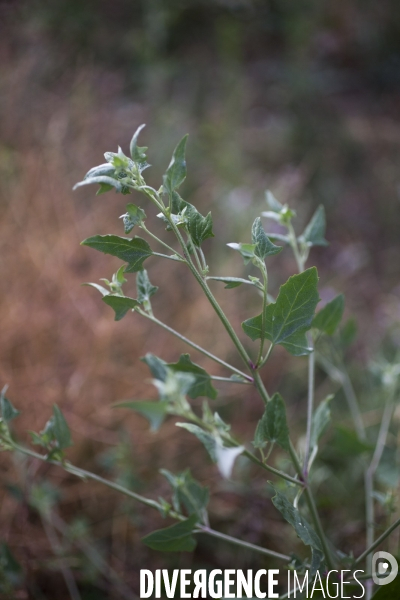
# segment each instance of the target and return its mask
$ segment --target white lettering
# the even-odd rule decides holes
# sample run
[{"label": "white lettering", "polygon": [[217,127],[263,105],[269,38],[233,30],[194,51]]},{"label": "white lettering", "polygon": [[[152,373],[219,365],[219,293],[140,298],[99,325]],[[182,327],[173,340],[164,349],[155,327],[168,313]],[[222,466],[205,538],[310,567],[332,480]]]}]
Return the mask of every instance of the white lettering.
[{"label": "white lettering", "polygon": [[267,571],[264,569],[262,569],[257,571],[255,576],[254,583],[254,593],[257,599],[258,598],[266,598],[266,593],[260,591],[260,579],[262,576],[267,574]]},{"label": "white lettering", "polygon": [[236,597],[241,598],[244,596],[248,598],[253,598],[253,572],[251,569],[247,571],[247,581],[242,570],[238,570],[237,575],[237,590]]},{"label": "white lettering", "polygon": [[219,581],[215,582],[215,577],[218,575],[222,575],[222,570],[218,569],[215,569],[210,572],[208,588],[209,590],[209,595],[213,598],[219,598],[223,595],[222,586],[222,581]]},{"label": "white lettering", "polygon": [[274,575],[278,575],[279,574],[279,570],[275,569],[272,569],[268,570],[268,598],[279,598],[279,593],[275,592],[274,593],[274,589],[278,584],[278,580],[274,578]]},{"label": "white lettering", "polygon": [[207,572],[204,568],[200,570],[195,570],[193,579],[195,584],[195,586],[193,594],[193,598],[198,598],[201,591],[201,598],[207,598]]},{"label": "white lettering", "polygon": [[[146,569],[140,569],[140,598],[149,598],[153,593],[154,583],[154,579],[153,575],[151,571]],[[145,588],[147,584],[147,589]]]}]

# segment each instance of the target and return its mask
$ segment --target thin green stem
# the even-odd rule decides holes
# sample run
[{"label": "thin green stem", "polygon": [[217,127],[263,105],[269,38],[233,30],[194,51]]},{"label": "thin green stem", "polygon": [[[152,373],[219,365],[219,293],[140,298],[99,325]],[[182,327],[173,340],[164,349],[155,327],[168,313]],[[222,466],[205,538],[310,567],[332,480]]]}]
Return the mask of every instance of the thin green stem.
[{"label": "thin green stem", "polygon": [[239,379],[234,379],[226,377],[214,376],[212,374],[211,378],[212,380],[226,382],[230,383],[239,384],[252,385],[253,382],[241,380]]},{"label": "thin green stem", "polygon": [[[325,535],[318,513],[311,490],[308,484],[304,487],[304,493],[306,501],[313,523],[320,538],[326,561],[328,567],[331,570],[335,568],[334,563]],[[296,452],[291,442],[290,445],[290,454],[293,464],[298,475],[301,480],[303,479],[302,467]]]},{"label": "thin green stem", "polygon": [[186,245],[178,228],[171,218],[167,216],[171,226],[182,248],[184,256],[192,273],[202,288],[208,300],[217,314],[227,332],[247,367],[251,369],[253,368],[253,364],[250,358],[225,314],[212,293],[206,282],[197,270],[192,260]]},{"label": "thin green stem", "polygon": [[353,564],[353,567],[359,564],[373,552],[396,528],[400,526],[400,517],[378,538],[357,558]]},{"label": "thin green stem", "polygon": [[[93,473],[77,467],[67,462],[63,462],[54,460],[47,460],[45,456],[23,447],[13,441],[8,440],[8,443],[12,445],[13,449],[28,456],[62,468],[71,474],[80,478],[93,480],[146,505],[162,512],[163,508],[162,505],[155,501],[142,496],[118,484],[103,478]],[[289,561],[290,557],[275,552],[249,543],[218,532],[209,528],[205,525],[196,525],[197,531],[216,537],[233,544],[264,554]],[[187,517],[175,511],[170,511],[169,516],[177,520],[184,521]]]},{"label": "thin green stem", "polygon": [[259,366],[259,369],[261,369],[267,362],[270,357],[271,354],[275,344],[271,343],[266,355]]},{"label": "thin green stem", "polygon": [[274,468],[258,459],[255,455],[250,452],[246,450],[242,454],[254,463],[273,474],[297,486],[304,486],[304,483],[300,480],[290,476],[284,472]]},{"label": "thin green stem", "polygon": [[259,350],[256,362],[256,368],[259,368],[261,365],[265,339],[265,325],[267,302],[268,280],[268,275],[267,270],[264,263],[260,260],[260,265],[264,283],[263,288],[262,318],[261,335]]},{"label": "thin green stem", "polygon": [[257,389],[265,404],[266,404],[270,401],[270,397],[264,385],[260,375],[258,371],[254,371],[254,382]]},{"label": "thin green stem", "polygon": [[208,268],[207,263],[203,250],[200,248],[198,248],[202,263],[204,273],[205,272],[207,272]]},{"label": "thin green stem", "polygon": [[290,563],[291,557],[280,553],[264,548],[262,548],[251,543],[242,541],[220,532],[214,530],[208,527],[203,526],[199,526],[197,529],[199,533],[203,533],[208,535],[228,542],[235,545],[252,550],[270,557],[282,560]]},{"label": "thin green stem", "polygon": [[309,336],[309,345],[313,348],[309,356],[308,363],[308,388],[307,411],[307,425],[303,471],[306,478],[308,475],[308,468],[310,453],[312,429],[312,424],[314,404],[315,373],[315,357],[311,334]]},{"label": "thin green stem", "polygon": [[208,357],[217,363],[221,365],[240,376],[244,378],[251,383],[253,383],[253,378],[240,370],[221,359],[200,346],[178,332],[155,317],[151,315],[140,309],[135,309],[135,311],[156,324],[160,326],[185,343],[204,355]]},{"label": "thin green stem", "polygon": [[178,262],[186,262],[184,258],[180,257],[180,255],[176,254],[176,253],[172,256],[156,252],[152,252],[152,255],[157,256]]},{"label": "thin green stem", "polygon": [[182,262],[184,260],[182,256],[174,249],[159,238],[154,234],[146,227],[144,223],[140,224],[140,228],[156,241],[167,249],[174,254],[181,258]]},{"label": "thin green stem", "polygon": [[[373,495],[374,491],[374,478],[382,456],[386,442],[394,407],[394,402],[397,385],[397,379],[389,391],[386,399],[384,411],[372,460],[368,468],[365,473],[366,511],[366,519],[367,523],[366,534],[366,543],[367,547],[371,547],[374,543],[375,529],[374,499]],[[372,572],[372,557],[367,554],[367,570]]]}]

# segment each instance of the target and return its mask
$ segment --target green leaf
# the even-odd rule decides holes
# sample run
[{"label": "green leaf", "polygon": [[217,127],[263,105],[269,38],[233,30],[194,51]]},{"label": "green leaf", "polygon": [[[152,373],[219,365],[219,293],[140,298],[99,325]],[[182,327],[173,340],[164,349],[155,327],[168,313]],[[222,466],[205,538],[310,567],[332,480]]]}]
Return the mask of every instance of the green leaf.
[{"label": "green leaf", "polygon": [[194,424],[188,423],[176,423],[177,426],[185,429],[196,436],[202,443],[209,454],[213,462],[217,463],[216,445],[216,441],[213,435],[205,431],[200,427]]},{"label": "green leaf", "polygon": [[97,184],[110,186],[110,188],[115,188],[117,192],[122,192],[122,185],[119,180],[109,176],[99,176],[87,178],[80,182],[74,185],[73,190],[75,190],[79,187],[92,184]]},{"label": "green leaf", "polygon": [[340,334],[340,340],[343,347],[345,349],[353,343],[357,335],[357,328],[358,330],[357,324],[354,318],[349,318],[346,322],[341,329]]},{"label": "green leaf", "polygon": [[267,203],[269,207],[273,212],[280,213],[284,207],[283,206],[274,196],[271,191],[267,190],[265,193],[265,198]]},{"label": "green leaf", "polygon": [[257,426],[255,434],[255,438],[253,443],[256,448],[264,446],[266,442],[276,443],[286,451],[290,451],[289,433],[286,416],[286,410],[284,402],[280,394],[276,392],[267,404],[263,415]]},{"label": "green leaf", "polygon": [[316,447],[320,438],[328,426],[331,418],[330,403],[334,397],[333,395],[329,395],[320,403],[315,412],[312,419],[311,442],[311,449]]},{"label": "green leaf", "polygon": [[255,254],[256,244],[238,243],[228,243],[227,246],[233,249],[239,251],[242,256],[246,265],[256,256]]},{"label": "green leaf", "polygon": [[145,401],[124,401],[113,405],[118,408],[127,408],[138,413],[147,419],[150,424],[150,430],[154,432],[158,430],[165,419],[167,412],[168,402],[164,401],[159,402]]},{"label": "green leaf", "polygon": [[283,248],[279,246],[274,245],[270,240],[266,234],[262,226],[260,217],[257,217],[254,222],[252,228],[252,242],[255,246],[254,254],[263,260],[268,256],[272,256],[278,254]]},{"label": "green leaf", "polygon": [[304,543],[312,548],[313,558],[313,569],[314,573],[320,566],[324,556],[320,538],[308,522],[292,504],[285,495],[277,490],[272,486],[276,494],[272,499],[272,501],[275,506],[281,513],[284,518],[295,530],[297,535]]},{"label": "green leaf", "polygon": [[177,189],[178,189],[185,179],[187,173],[185,155],[186,144],[188,136],[186,134],[176,147],[173,153],[171,161],[163,178],[163,186],[166,193],[170,194]]},{"label": "green leaf", "polygon": [[313,327],[322,331],[329,335],[333,335],[335,332],[342,318],[344,310],[344,295],[342,293],[328,303],[317,313],[313,320],[312,325]]},{"label": "green leaf", "polygon": [[140,133],[145,126],[145,124],[141,124],[136,131],[133,136],[130,143],[130,153],[133,161],[137,163],[142,163],[146,161],[146,153],[147,147],[138,147],[137,144],[138,138]]},{"label": "green leaf", "polygon": [[115,321],[121,320],[126,314],[130,310],[140,305],[138,301],[132,298],[113,294],[108,294],[101,299],[115,311]]},{"label": "green leaf", "polygon": [[209,238],[214,236],[212,229],[213,224],[212,220],[211,211],[204,217],[196,210],[191,210],[187,212],[187,227],[193,243],[198,248],[201,246],[202,242]]},{"label": "green leaf", "polygon": [[196,514],[200,520],[204,522],[206,515],[206,510],[209,500],[209,493],[208,488],[204,487],[192,477],[189,468],[176,476],[166,469],[159,470],[167,479],[170,484],[173,491],[173,506],[177,512],[182,512],[181,508],[183,505],[190,515]]},{"label": "green leaf", "polygon": [[251,282],[247,280],[239,278],[233,277],[207,277],[208,280],[213,280],[220,281],[226,283],[225,288],[226,289],[232,289],[237,287],[243,284],[243,283],[250,284],[251,284]]},{"label": "green leaf", "polygon": [[150,246],[144,239],[137,237],[132,239],[120,237],[115,235],[97,235],[84,240],[81,244],[91,247],[104,253],[115,256],[127,262],[128,266],[125,270],[126,273],[139,271],[142,267],[143,263],[152,253]]},{"label": "green leaf", "polygon": [[358,439],[357,434],[353,431],[342,426],[338,425],[335,428],[335,434],[332,445],[336,452],[344,457],[358,456],[366,452],[371,452],[373,446]]},{"label": "green leaf", "polygon": [[115,168],[111,165],[109,163],[105,163],[100,165],[99,165],[92,168],[88,171],[84,177],[84,180],[99,176],[108,176],[112,177],[115,172]]},{"label": "green leaf", "polygon": [[[286,283],[281,286],[276,302],[268,305],[265,312],[265,327],[264,336],[274,344],[281,344],[291,353],[297,355],[305,354],[309,351],[304,333],[310,329],[315,309],[319,299],[317,288],[318,277],[316,268],[312,267],[300,274],[290,277]],[[262,314],[241,323],[245,333],[253,340],[260,339],[262,335]]]},{"label": "green leaf", "polygon": [[154,550],[165,551],[185,551],[192,552],[197,544],[195,538],[191,535],[195,527],[197,520],[197,515],[192,515],[186,520],[175,524],[164,529],[157,530],[143,538],[142,541],[148,546]]},{"label": "green leaf", "polygon": [[98,290],[102,295],[102,296],[106,296],[109,295],[109,290],[108,290],[104,287],[98,284],[94,283],[87,282],[80,285],[85,286],[89,286],[94,288]]},{"label": "green leaf", "polygon": [[3,389],[0,394],[0,406],[1,416],[3,420],[7,423],[11,421],[19,415],[20,413],[5,396],[5,389]]},{"label": "green leaf", "polygon": [[148,366],[154,378],[164,382],[166,381],[168,370],[165,361],[150,353],[148,353],[140,359]]},{"label": "green leaf", "polygon": [[61,450],[66,448],[72,446],[72,442],[69,427],[61,411],[57,405],[53,405],[53,415],[54,419],[53,424],[53,428],[54,436],[57,442],[58,446]]},{"label": "green leaf", "polygon": [[189,354],[182,354],[177,363],[171,363],[166,366],[176,372],[191,373],[194,377],[194,383],[189,387],[188,395],[193,399],[194,399],[200,396],[205,396],[212,399],[216,399],[217,395],[217,391],[213,386],[211,382],[212,381],[210,376],[203,368],[191,362]]},{"label": "green leaf", "polygon": [[137,273],[136,279],[137,295],[137,299],[140,304],[144,304],[146,308],[149,306],[150,297],[154,295],[157,291],[158,287],[152,285],[149,279],[147,271],[144,269]]},{"label": "green leaf", "polygon": [[303,233],[300,237],[299,240],[309,246],[328,246],[329,244],[325,238],[326,223],[325,210],[323,205],[320,205],[317,209]]},{"label": "green leaf", "polygon": [[135,225],[140,224],[146,219],[146,215],[144,211],[139,207],[131,203],[126,205],[127,212],[119,218],[123,218],[124,230],[125,234],[129,234],[131,232]]}]

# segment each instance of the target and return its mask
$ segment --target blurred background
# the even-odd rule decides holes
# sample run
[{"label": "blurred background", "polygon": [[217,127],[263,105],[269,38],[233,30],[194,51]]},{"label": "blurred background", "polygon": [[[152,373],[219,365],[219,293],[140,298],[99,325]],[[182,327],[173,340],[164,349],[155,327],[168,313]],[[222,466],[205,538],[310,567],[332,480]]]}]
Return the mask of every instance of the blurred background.
[{"label": "blurred background", "polygon": [[[170,421],[154,436],[142,418],[110,406],[120,399],[154,397],[147,368],[138,358],[150,350],[170,362],[188,349],[135,314],[117,323],[96,292],[80,284],[113,275],[120,261],[78,245],[86,236],[109,233],[123,234],[119,219],[127,201],[140,202],[112,193],[95,198],[95,188],[71,189],[91,167],[104,162],[103,151],[127,150],[134,129],[146,122],[140,143],[149,147],[148,181],[158,187],[176,142],[188,131],[188,176],[181,193],[203,213],[212,209],[216,238],[204,244],[212,275],[248,275],[238,254],[225,247],[228,241],[250,241],[250,225],[265,207],[265,189],[296,210],[299,234],[319,203],[326,207],[330,247],[313,250],[309,263],[319,266],[321,298],[328,300],[343,290],[346,295],[346,318],[356,315],[359,333],[347,356],[371,428],[379,423],[379,398],[365,368],[383,349],[389,356],[398,342],[396,325],[400,319],[399,257],[400,253],[400,4],[394,0],[306,0],[297,4],[286,0],[28,0],[0,0],[0,385],[9,384],[9,397],[22,413],[15,426],[18,437],[28,442],[27,430],[42,430],[55,402],[63,409],[76,443],[67,455],[74,462],[154,497],[168,494],[168,486],[158,471],[162,466],[176,473],[190,466],[195,477],[213,490],[209,513],[216,528],[285,553],[295,540],[271,504],[266,483],[246,463],[238,461],[233,482],[223,482],[198,442]],[[1,457],[0,521],[0,571],[5,598],[66,599],[65,569],[77,579],[82,600],[128,597],[124,585],[138,593],[138,568],[206,566],[252,568],[265,565],[260,558],[202,538],[194,556],[163,556],[138,542],[142,536],[165,523],[160,516],[95,485],[84,483],[57,469],[5,455]],[[180,266],[149,259],[146,264],[152,283],[161,287],[153,302],[156,316],[225,359],[240,366],[227,337],[194,284]],[[328,531],[343,550],[361,550],[363,542],[363,497],[353,495],[361,472],[349,469],[344,456],[332,450],[320,463],[321,512]],[[266,386],[286,396],[291,424],[303,432],[307,362],[277,351],[264,371]],[[231,422],[238,438],[249,443],[263,408],[255,393],[221,385],[215,407]],[[246,289],[225,290],[215,282],[215,292],[239,331],[241,321],[259,311],[259,298]],[[271,264],[271,287],[276,291],[296,267],[287,249]],[[335,422],[346,422],[345,403],[339,389],[332,408]],[[317,399],[337,389],[318,371]],[[227,374],[193,351],[190,357],[217,375]],[[396,463],[386,464],[386,486],[396,489]],[[141,203],[156,231],[165,236],[152,208]],[[339,443],[333,429],[327,436],[333,449]],[[130,277],[125,292],[135,295],[134,277]],[[50,531],[39,515],[50,515]]]}]

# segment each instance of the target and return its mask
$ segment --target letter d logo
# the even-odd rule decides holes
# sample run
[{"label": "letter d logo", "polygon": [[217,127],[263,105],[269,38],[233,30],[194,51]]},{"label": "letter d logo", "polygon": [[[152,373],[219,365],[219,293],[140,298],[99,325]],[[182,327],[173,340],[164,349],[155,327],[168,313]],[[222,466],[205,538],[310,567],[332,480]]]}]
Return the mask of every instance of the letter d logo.
[{"label": "letter d logo", "polygon": [[398,565],[395,557],[388,553],[383,551],[379,551],[373,555],[372,564],[372,576],[374,583],[380,586],[389,584],[395,579],[398,573]]}]

